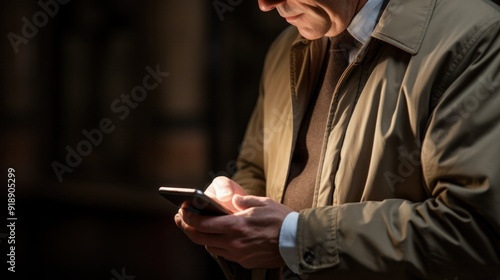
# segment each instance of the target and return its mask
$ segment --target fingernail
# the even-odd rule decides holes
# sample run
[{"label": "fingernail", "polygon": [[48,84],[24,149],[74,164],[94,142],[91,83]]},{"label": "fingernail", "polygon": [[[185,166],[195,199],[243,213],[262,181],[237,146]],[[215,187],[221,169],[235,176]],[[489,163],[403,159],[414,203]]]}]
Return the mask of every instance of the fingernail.
[{"label": "fingernail", "polygon": [[232,197],[232,193],[228,191],[224,191],[217,193],[217,199],[224,202],[229,201]]},{"label": "fingernail", "polygon": [[218,192],[218,195],[224,197],[224,196],[228,196],[232,193],[231,192],[227,190],[223,190],[223,191]]}]

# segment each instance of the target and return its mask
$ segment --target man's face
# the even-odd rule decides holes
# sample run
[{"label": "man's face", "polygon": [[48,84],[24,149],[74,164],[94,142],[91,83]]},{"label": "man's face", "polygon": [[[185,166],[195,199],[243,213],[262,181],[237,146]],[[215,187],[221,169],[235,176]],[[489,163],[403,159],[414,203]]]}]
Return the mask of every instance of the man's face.
[{"label": "man's face", "polygon": [[269,11],[276,8],[279,14],[291,24],[297,27],[301,35],[310,40],[317,39],[326,36],[332,37],[337,35],[345,30],[354,16],[368,0],[258,0],[259,6],[262,11]]}]

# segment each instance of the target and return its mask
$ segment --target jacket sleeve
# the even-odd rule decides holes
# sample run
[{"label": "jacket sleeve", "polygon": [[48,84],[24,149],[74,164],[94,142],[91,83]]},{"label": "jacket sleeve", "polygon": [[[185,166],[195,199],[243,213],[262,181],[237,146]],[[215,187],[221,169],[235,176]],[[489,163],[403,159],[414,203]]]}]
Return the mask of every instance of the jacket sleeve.
[{"label": "jacket sleeve", "polygon": [[232,179],[242,186],[248,194],[259,196],[265,196],[266,192],[265,187],[266,186],[263,162],[263,95],[260,94],[250,120],[243,140],[240,149],[237,161],[237,172],[233,175]]},{"label": "jacket sleeve", "polygon": [[[237,171],[232,178],[242,186],[250,194],[258,196],[266,196],[266,183],[269,176],[268,170],[271,169],[268,163],[270,155],[269,147],[271,142],[270,135],[276,133],[277,129],[276,126],[280,126],[283,120],[276,112],[281,113],[282,107],[276,107],[273,100],[284,96],[288,98],[290,92],[283,92],[283,84],[290,85],[290,69],[288,65],[290,58],[290,48],[298,36],[298,31],[294,26],[290,26],[282,31],[270,46],[265,58],[260,84],[259,96],[252,115],[248,124],[246,132],[239,151],[239,155],[237,159]],[[282,86],[275,86],[278,84]],[[280,125],[276,124],[278,121]]]},{"label": "jacket sleeve", "polygon": [[480,37],[461,62],[469,61],[464,65],[459,65],[456,73],[430,117],[421,147],[421,163],[424,179],[422,186],[429,193],[429,200],[418,202],[396,199],[355,203],[306,210],[300,213],[297,235],[298,255],[301,273],[311,276],[310,279],[500,279],[500,242],[500,39],[498,20]]}]

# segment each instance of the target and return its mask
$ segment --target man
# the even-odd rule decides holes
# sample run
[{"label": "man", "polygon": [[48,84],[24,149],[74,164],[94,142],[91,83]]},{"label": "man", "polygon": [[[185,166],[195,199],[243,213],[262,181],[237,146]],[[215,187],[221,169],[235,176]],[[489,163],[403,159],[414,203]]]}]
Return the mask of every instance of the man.
[{"label": "man", "polygon": [[269,50],[263,72],[260,96],[248,127],[238,161],[238,171],[232,179],[216,178],[205,192],[236,211],[234,215],[214,217],[200,216],[181,210],[175,218],[176,223],[194,242],[205,246],[210,253],[218,257],[229,279],[299,279],[295,274],[308,279],[500,279],[500,8],[488,0],[258,0],[262,11],[276,10],[292,25],[279,36]]}]

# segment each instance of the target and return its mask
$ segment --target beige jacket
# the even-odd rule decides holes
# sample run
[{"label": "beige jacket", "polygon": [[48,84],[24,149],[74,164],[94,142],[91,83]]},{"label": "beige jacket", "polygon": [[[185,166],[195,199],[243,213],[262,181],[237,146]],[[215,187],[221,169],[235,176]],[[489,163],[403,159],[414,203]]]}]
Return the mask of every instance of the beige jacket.
[{"label": "beige jacket", "polygon": [[[297,236],[298,254],[302,276],[311,279],[500,279],[500,8],[488,0],[391,0],[385,10],[369,41],[361,50],[356,60],[345,72],[335,92],[324,140],[322,160],[317,176],[313,207],[300,213]],[[295,140],[310,97],[315,87],[324,53],[327,39],[309,41],[302,38],[293,26],[281,33],[269,51],[263,72],[260,96],[247,130],[238,161],[239,172],[233,177],[252,194],[266,196],[281,202]],[[265,279],[255,273],[253,279]]]}]

